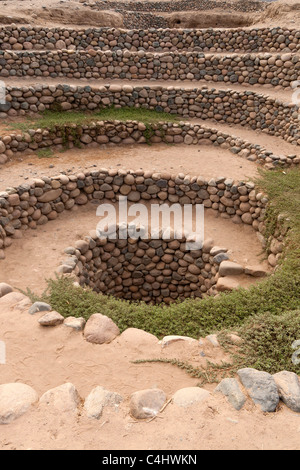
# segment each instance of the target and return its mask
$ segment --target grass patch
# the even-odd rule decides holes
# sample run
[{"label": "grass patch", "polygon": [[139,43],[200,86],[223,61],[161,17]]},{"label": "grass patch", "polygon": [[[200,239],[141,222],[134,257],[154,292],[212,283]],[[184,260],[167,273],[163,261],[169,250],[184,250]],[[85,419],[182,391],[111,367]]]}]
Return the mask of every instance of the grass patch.
[{"label": "grass patch", "polygon": [[79,111],[70,111],[46,110],[41,116],[36,118],[30,117],[21,122],[8,123],[8,127],[14,130],[20,130],[24,132],[28,131],[30,129],[52,129],[67,126],[82,126],[96,121],[107,120],[116,120],[124,122],[130,120],[138,121],[146,124],[152,124],[164,121],[169,122],[175,122],[180,120],[176,115],[141,108],[125,107],[120,108],[110,107],[108,108],[104,108],[95,112]]},{"label": "grass patch", "polygon": [[54,154],[52,149],[50,148],[43,148],[45,149],[40,149],[36,151],[38,158],[42,159],[43,158],[54,158]]},{"label": "grass patch", "polygon": [[[48,281],[48,290],[42,295],[40,300],[50,303],[52,307],[64,316],[82,316],[87,319],[94,313],[101,313],[111,318],[119,327],[121,331],[131,327],[142,329],[160,337],[167,335],[182,335],[197,338],[219,330],[238,327],[248,318],[256,314],[269,312],[275,315],[279,315],[285,310],[294,310],[300,307],[299,297],[300,291],[300,276],[299,272],[293,277],[293,269],[281,269],[271,277],[253,286],[249,290],[241,289],[228,294],[224,293],[217,298],[212,297],[201,300],[188,299],[183,302],[173,304],[169,306],[164,305],[154,306],[143,303],[135,303],[96,293],[91,290],[74,287],[71,279],[62,277]],[[29,292],[30,297],[36,301],[36,297]]]}]

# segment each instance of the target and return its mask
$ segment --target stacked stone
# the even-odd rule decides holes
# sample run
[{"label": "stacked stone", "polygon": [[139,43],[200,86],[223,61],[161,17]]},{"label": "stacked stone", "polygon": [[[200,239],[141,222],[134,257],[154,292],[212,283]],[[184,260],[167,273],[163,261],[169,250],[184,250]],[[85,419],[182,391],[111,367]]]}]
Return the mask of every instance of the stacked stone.
[{"label": "stacked stone", "polygon": [[84,205],[91,201],[97,203],[104,199],[116,202],[120,195],[125,196],[132,202],[153,201],[157,203],[201,204],[218,212],[222,218],[231,219],[236,223],[245,223],[261,233],[264,229],[264,214],[268,199],[261,193],[256,192],[254,182],[238,182],[222,177],[208,181],[201,177],[180,174],[174,175],[167,173],[154,173],[141,170],[137,171],[113,170],[101,169],[68,176],[63,174],[53,178],[43,177],[34,180],[31,184],[25,183],[17,187],[12,187],[0,193],[0,258],[5,258],[4,249],[12,244],[13,239],[22,236],[22,231],[29,228],[33,229],[57,218],[59,214],[74,207]]},{"label": "stacked stone", "polygon": [[86,110],[93,111],[110,106],[121,107],[141,107],[159,112],[174,114],[187,118],[214,119],[220,123],[237,124],[255,129],[263,130],[269,134],[280,137],[291,143],[300,145],[299,112],[297,105],[286,104],[266,96],[249,91],[218,90],[201,88],[187,89],[177,87],[149,86],[113,85],[99,87],[59,85],[55,86],[39,85],[32,87],[7,87],[6,94],[6,104],[0,104],[0,117],[23,115],[42,112],[46,109],[77,110]]},{"label": "stacked stone", "polygon": [[92,28],[77,30],[60,27],[50,28],[35,26],[14,26],[0,27],[0,50],[36,50],[75,49],[128,50],[132,51],[143,50],[160,52],[165,51],[179,51],[228,52],[296,52],[300,50],[300,31],[277,27],[271,28],[254,28],[250,30],[236,29],[184,29],[156,28],[150,29],[146,27],[139,29],[126,30],[107,28]]},{"label": "stacked stone", "polygon": [[119,10],[135,12],[167,12],[211,10],[218,8],[243,12],[262,11],[265,7],[267,3],[260,1],[255,1],[241,0],[235,3],[229,3],[225,1],[219,2],[208,0],[178,0],[155,2],[147,1],[149,2],[134,1],[136,2],[128,1],[130,2],[104,1],[95,1],[94,6],[99,10]]},{"label": "stacked stone", "polygon": [[21,134],[9,134],[0,138],[0,165],[5,163],[10,159],[41,149],[49,148],[58,151],[69,148],[87,146],[94,148],[99,145],[124,145],[161,143],[195,145],[212,145],[227,149],[239,157],[246,158],[251,161],[255,161],[268,169],[279,167],[299,165],[300,159],[296,154],[287,156],[283,155],[275,155],[259,146],[214,129],[184,122],[178,124],[161,122],[147,127],[142,123],[134,121],[128,121],[124,123],[117,121],[98,121],[89,125],[79,126],[58,126],[54,129],[33,129]]},{"label": "stacked stone", "polygon": [[94,50],[84,51],[74,51],[60,50],[55,52],[49,51],[14,51],[0,51],[0,77],[47,77],[54,78],[61,77],[73,79],[89,78],[96,79],[120,79],[135,80],[139,79],[152,80],[202,80],[209,81],[214,80],[219,82],[257,84],[269,84],[275,86],[289,87],[300,78],[300,56],[290,54],[246,54],[242,55],[234,54],[226,56],[215,54],[205,54],[198,52],[184,52],[154,53],[139,51],[137,53],[129,51],[98,51]]},{"label": "stacked stone", "polygon": [[[116,226],[116,236],[98,237],[97,233],[84,239],[76,241],[75,246],[67,249],[69,256],[66,267],[63,272],[75,273],[78,278],[80,285],[89,287],[99,292],[128,300],[136,300],[154,303],[170,303],[178,299],[183,299],[193,297],[201,297],[210,290],[212,286],[216,284],[219,264],[211,253],[213,247],[210,239],[204,243],[202,248],[190,250],[187,246],[187,236],[177,237],[173,234],[166,237],[161,233],[159,239],[153,239],[148,235],[134,236],[135,225],[123,227]],[[128,238],[120,238],[120,231],[125,231],[130,234]]]},{"label": "stacked stone", "polygon": [[[188,412],[193,417],[195,406],[203,412],[216,406],[216,399],[218,410],[225,402],[217,400],[221,396],[225,397],[228,402],[237,412],[246,408],[247,403],[255,412],[270,413],[278,412],[278,406],[284,404],[290,410],[296,413],[300,413],[300,385],[299,378],[295,373],[287,371],[281,371],[273,375],[266,372],[250,368],[246,368],[237,370],[237,378],[224,378],[212,392],[197,386],[178,389],[168,400],[168,395],[162,390],[155,387],[148,389],[138,390],[131,394],[128,400],[118,393],[108,390],[101,386],[95,387],[85,398],[81,397],[76,387],[71,383],[66,383],[46,391],[41,397],[32,387],[22,383],[10,383],[0,385],[0,425],[8,425],[25,415],[30,415],[38,406],[38,413],[47,421],[49,412],[65,416],[69,420],[76,417],[77,421],[81,418],[93,420],[99,420],[102,416],[105,409],[110,407],[116,411],[124,403],[122,413],[127,418],[129,413],[135,420],[144,420],[155,419],[168,404],[172,407],[176,407],[177,416],[181,407],[185,416]],[[138,329],[129,328],[120,335],[121,340],[125,337],[135,345],[134,339],[139,338],[140,343],[145,342],[155,348],[157,344],[157,337]],[[107,317],[99,314],[91,315],[85,330],[90,328],[96,339],[101,327],[106,331],[102,325]],[[194,341],[196,347],[196,340],[186,337],[173,336],[174,340],[181,341]],[[107,343],[111,342],[121,334],[117,326],[110,320],[117,331]],[[231,422],[237,424],[239,420],[226,419]],[[149,462],[154,462],[154,456],[149,456]],[[100,325],[96,324],[97,319]]]},{"label": "stacked stone", "polygon": [[139,28],[143,29],[150,28],[157,29],[162,28],[164,29],[168,27],[168,22],[166,18],[162,16],[156,14],[141,12],[133,12],[121,10],[120,8],[115,11],[122,14],[123,18],[123,23],[125,27],[130,29],[135,28]]}]

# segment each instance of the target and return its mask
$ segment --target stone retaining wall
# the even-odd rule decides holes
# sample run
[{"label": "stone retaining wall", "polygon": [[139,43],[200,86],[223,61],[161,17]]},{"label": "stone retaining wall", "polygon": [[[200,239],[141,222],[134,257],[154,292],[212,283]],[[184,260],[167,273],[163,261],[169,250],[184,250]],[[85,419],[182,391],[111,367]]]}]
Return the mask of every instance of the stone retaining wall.
[{"label": "stone retaining wall", "polygon": [[127,121],[123,123],[116,121],[98,121],[84,126],[57,126],[52,129],[33,129],[21,134],[13,133],[0,137],[0,165],[6,163],[10,159],[35,151],[48,148],[58,151],[75,147],[107,145],[153,144],[158,143],[196,145],[212,145],[227,149],[239,157],[246,158],[251,161],[256,161],[267,169],[278,167],[297,165],[300,163],[300,158],[295,155],[286,156],[273,154],[259,146],[217,130],[185,122],[179,123],[167,123],[163,122],[146,126],[135,121]]},{"label": "stone retaining wall", "polygon": [[[144,86],[139,87],[127,85],[110,85],[94,88],[87,86],[78,87],[65,85],[49,86],[36,85],[32,87],[6,87],[6,105],[0,105],[0,118],[11,116],[42,112],[47,109],[72,110],[86,110],[93,111],[106,107],[139,107],[178,115],[187,118],[213,119],[221,123],[234,124],[245,126],[264,131],[271,135],[278,136],[291,143],[300,145],[299,110],[296,105],[286,104],[266,96],[249,91],[241,92],[228,90],[188,89],[177,87],[163,87],[154,84],[150,87]],[[261,148],[257,147],[259,153]]]},{"label": "stone retaining wall", "polygon": [[[58,268],[57,273],[65,275],[76,275],[79,285],[91,288],[97,292],[129,300],[158,304],[163,302],[169,304],[177,300],[183,300],[187,298],[202,298],[203,294],[214,295],[221,291],[231,290],[226,282],[230,277],[243,274],[256,277],[263,277],[267,272],[260,266],[242,266],[230,260],[227,248],[215,246],[212,239],[204,240],[199,246],[190,248],[187,242],[190,238],[183,234],[165,233],[162,229],[155,238],[151,238],[145,227],[124,223],[117,226],[114,236],[110,235],[116,228],[107,226],[107,234],[95,230],[64,250],[66,257]],[[270,266],[275,268],[282,255],[286,231],[278,227],[273,236],[267,241],[261,233],[257,235],[267,253]],[[264,233],[264,225],[260,223],[260,230]]]},{"label": "stone retaining wall", "polygon": [[225,2],[227,1],[219,2],[208,0],[179,0],[155,2],[147,1],[130,1],[126,2],[110,1],[95,1],[95,7],[99,10],[115,10],[143,12],[167,12],[190,11],[212,10],[216,8],[245,12],[262,11],[267,5],[267,3],[260,1],[254,1],[242,0],[232,3]]},{"label": "stone retaining wall", "polygon": [[[154,239],[134,236],[124,239],[120,239],[118,225],[115,238],[98,237],[97,233],[75,242],[75,247],[70,247],[66,250],[69,256],[64,267],[69,269],[61,271],[77,275],[80,285],[89,287],[99,292],[128,300],[136,300],[154,303],[170,303],[178,299],[182,300],[186,298],[195,297],[201,298],[203,294],[209,292],[216,283],[219,269],[221,252],[217,250],[215,257],[210,253],[213,247],[210,240],[204,243],[201,249],[190,251],[186,246],[186,238],[164,238]],[[223,251],[224,259],[229,259]]]},{"label": "stone retaining wall", "polygon": [[199,30],[158,28],[150,29],[144,28],[140,30],[136,29],[126,30],[107,28],[92,28],[77,30],[60,27],[52,28],[47,28],[35,26],[20,27],[14,26],[0,26],[0,50],[46,50],[74,48],[82,49],[121,50],[127,49],[132,51],[145,50],[156,52],[166,51],[215,52],[296,52],[300,50],[300,31],[277,27],[273,28],[254,28],[250,30],[236,29],[203,29]]},{"label": "stone retaining wall", "polygon": [[142,29],[158,29],[160,28],[165,29],[169,27],[169,23],[167,19],[163,16],[156,14],[144,12],[132,12],[118,9],[116,12],[121,13],[123,17],[123,23],[126,28],[131,29],[135,28]]},{"label": "stone retaining wall", "polygon": [[9,188],[5,191],[0,192],[0,260],[5,257],[4,249],[12,244],[14,238],[20,237],[23,230],[35,228],[57,218],[64,210],[70,210],[76,205],[84,205],[91,201],[98,205],[103,200],[116,202],[120,195],[126,196],[130,202],[147,201],[186,204],[192,203],[203,204],[205,208],[209,208],[219,212],[222,218],[232,219],[233,222],[252,225],[255,230],[262,231],[264,227],[264,213],[268,199],[263,194],[256,191],[254,183],[250,182],[238,182],[222,177],[208,181],[200,177],[181,174],[173,175],[166,173],[154,173],[141,170],[135,171],[97,169],[73,175],[59,175],[55,177],[42,177],[14,188]]},{"label": "stone retaining wall", "polygon": [[270,84],[274,86],[290,87],[293,82],[300,79],[300,56],[289,54],[277,55],[263,54],[253,55],[249,54],[224,56],[216,55],[205,55],[201,53],[184,52],[180,53],[174,52],[158,54],[141,51],[135,53],[128,51],[88,51],[70,51],[65,50],[53,52],[49,51],[33,52],[16,51],[18,52],[0,51],[0,77],[48,77],[52,78],[61,77],[72,79],[121,79],[132,80],[136,79],[155,80],[215,80],[219,82],[257,84]]}]

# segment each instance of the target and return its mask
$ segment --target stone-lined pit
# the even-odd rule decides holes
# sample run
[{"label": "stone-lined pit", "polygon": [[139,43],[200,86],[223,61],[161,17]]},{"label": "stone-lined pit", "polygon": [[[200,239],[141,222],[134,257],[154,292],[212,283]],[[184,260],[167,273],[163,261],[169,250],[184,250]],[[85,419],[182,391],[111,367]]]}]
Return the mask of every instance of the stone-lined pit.
[{"label": "stone-lined pit", "polygon": [[97,234],[75,242],[75,247],[70,247],[65,251],[70,255],[66,265],[61,266],[60,272],[76,274],[80,285],[93,288],[96,292],[111,295],[128,300],[136,300],[154,303],[170,303],[177,299],[182,300],[189,297],[202,297],[204,293],[210,292],[212,287],[216,284],[220,264],[222,260],[227,260],[226,250],[215,246],[215,255],[210,254],[213,248],[212,240],[208,240],[203,244],[202,248],[190,250],[186,244],[187,238],[183,236],[179,238],[172,236],[166,239],[161,232],[159,239],[152,239],[149,235],[137,237],[131,235],[136,227],[132,225],[127,227],[129,234],[128,238],[120,238],[120,233],[125,228],[117,225],[116,237],[108,236],[99,238]]}]

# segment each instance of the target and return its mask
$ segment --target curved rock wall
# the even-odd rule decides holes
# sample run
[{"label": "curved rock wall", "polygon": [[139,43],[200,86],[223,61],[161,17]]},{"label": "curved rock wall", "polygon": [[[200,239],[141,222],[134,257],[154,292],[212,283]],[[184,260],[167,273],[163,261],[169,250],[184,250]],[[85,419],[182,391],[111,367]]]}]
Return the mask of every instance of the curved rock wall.
[{"label": "curved rock wall", "polygon": [[173,175],[166,173],[152,173],[141,170],[134,172],[122,170],[107,170],[101,169],[82,173],[75,175],[60,175],[56,177],[44,177],[36,179],[31,183],[24,183],[17,187],[0,192],[0,259],[5,258],[4,249],[12,244],[14,238],[18,237],[18,232],[29,228],[34,229],[39,225],[44,225],[50,220],[56,219],[60,213],[71,209],[76,205],[83,205],[92,200],[96,203],[104,199],[116,202],[120,195],[127,196],[128,200],[132,202],[154,201],[159,202],[186,204],[204,204],[204,207],[218,211],[223,218],[252,225],[255,230],[263,230],[263,220],[267,199],[262,193],[256,192],[254,182],[235,182],[224,177],[207,181],[200,177],[181,174]]},{"label": "curved rock wall", "polygon": [[172,51],[225,52],[296,52],[300,50],[300,31],[277,27],[273,28],[254,28],[250,30],[236,29],[157,29],[137,29],[127,30],[107,28],[92,28],[77,30],[62,27],[50,28],[31,26],[6,26],[0,28],[0,50],[48,50],[69,48],[113,50],[126,49],[133,51],[141,50],[156,51]]},{"label": "curved rock wall", "polygon": [[6,104],[0,106],[0,117],[5,118],[11,116],[42,112],[47,109],[72,110],[84,110],[95,111],[99,109],[112,106],[119,107],[141,107],[153,110],[176,114],[185,118],[213,119],[221,123],[236,124],[264,131],[271,135],[278,136],[291,143],[300,145],[299,112],[297,105],[286,104],[263,95],[248,91],[242,92],[228,90],[186,89],[178,87],[146,86],[114,85],[95,88],[88,86],[77,87],[65,85],[49,86],[37,85],[33,87],[6,87]]},{"label": "curved rock wall", "polygon": [[154,144],[158,143],[196,145],[214,145],[230,151],[240,157],[257,162],[269,169],[286,166],[299,165],[300,158],[295,155],[285,156],[274,155],[259,146],[214,129],[188,123],[160,123],[146,126],[133,120],[122,123],[115,121],[98,121],[89,125],[81,126],[58,126],[52,129],[33,129],[21,134],[10,134],[0,137],[0,165],[17,156],[46,148],[52,148],[59,151],[75,147],[102,145]]},{"label": "curved rock wall", "polygon": [[81,286],[87,286],[99,292],[128,300],[137,300],[155,303],[170,303],[177,299],[183,300],[189,297],[196,297],[200,298],[216,284],[220,261],[210,253],[212,248],[211,239],[204,243],[201,249],[189,251],[186,246],[186,238],[153,239],[144,237],[120,239],[118,226],[115,238],[99,238],[96,234],[77,241],[74,248],[69,246],[68,253],[69,273],[75,273]]},{"label": "curved rock wall", "polygon": [[288,54],[278,55],[265,54],[253,55],[249,54],[224,56],[220,55],[204,55],[203,53],[173,52],[158,54],[141,51],[135,53],[127,51],[88,51],[73,51],[61,50],[54,52],[49,51],[33,52],[18,51],[20,52],[0,51],[0,77],[62,77],[77,79],[123,79],[132,80],[136,79],[157,80],[215,80],[219,82],[257,84],[270,84],[274,86],[290,87],[292,83],[300,78],[300,56]]}]

